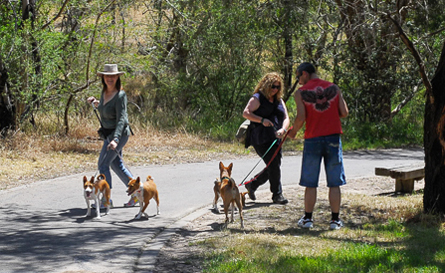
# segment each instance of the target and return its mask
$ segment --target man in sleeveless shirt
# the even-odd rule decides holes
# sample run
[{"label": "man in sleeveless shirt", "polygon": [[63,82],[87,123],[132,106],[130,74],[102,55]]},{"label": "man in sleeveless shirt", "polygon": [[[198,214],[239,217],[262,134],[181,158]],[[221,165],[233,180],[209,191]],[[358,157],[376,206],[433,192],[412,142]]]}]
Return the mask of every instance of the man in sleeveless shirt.
[{"label": "man in sleeveless shirt", "polygon": [[327,183],[329,190],[329,199],[332,216],[329,226],[332,230],[341,228],[343,224],[339,217],[341,198],[340,186],[346,184],[345,174],[343,164],[343,160],[341,139],[342,129],[340,119],[347,116],[349,112],[347,105],[338,86],[330,82],[320,79],[317,74],[314,66],[310,63],[305,62],[299,65],[297,69],[297,78],[301,86],[294,95],[294,97],[297,107],[297,115],[293,124],[293,128],[289,133],[289,137],[294,138],[305,123],[304,144],[300,185],[305,187],[304,203],[305,215],[298,221],[298,226],[304,228],[313,228],[313,220],[312,215],[316,202],[321,160],[323,159],[326,173]]}]

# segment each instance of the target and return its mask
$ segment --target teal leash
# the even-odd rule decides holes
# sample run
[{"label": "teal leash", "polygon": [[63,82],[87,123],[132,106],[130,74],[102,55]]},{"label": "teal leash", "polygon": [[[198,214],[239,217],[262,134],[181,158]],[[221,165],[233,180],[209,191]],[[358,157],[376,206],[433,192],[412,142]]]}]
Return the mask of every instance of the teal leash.
[{"label": "teal leash", "polygon": [[270,146],[268,149],[261,158],[256,164],[253,168],[246,176],[239,185],[239,186],[243,185],[245,181],[247,178],[257,166],[264,158],[274,145],[278,140],[279,139],[275,139],[275,140]]}]

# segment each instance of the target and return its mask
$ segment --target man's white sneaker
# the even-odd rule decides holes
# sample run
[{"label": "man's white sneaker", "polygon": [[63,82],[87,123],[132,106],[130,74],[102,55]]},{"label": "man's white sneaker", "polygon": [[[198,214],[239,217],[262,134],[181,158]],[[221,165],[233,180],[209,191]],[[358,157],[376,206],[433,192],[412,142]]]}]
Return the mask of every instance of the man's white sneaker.
[{"label": "man's white sneaker", "polygon": [[308,229],[313,228],[313,220],[311,219],[305,219],[304,215],[298,222],[298,226],[302,228]]},{"label": "man's white sneaker", "polygon": [[337,230],[341,229],[342,226],[343,228],[343,224],[341,220],[331,220],[330,223],[330,230]]}]

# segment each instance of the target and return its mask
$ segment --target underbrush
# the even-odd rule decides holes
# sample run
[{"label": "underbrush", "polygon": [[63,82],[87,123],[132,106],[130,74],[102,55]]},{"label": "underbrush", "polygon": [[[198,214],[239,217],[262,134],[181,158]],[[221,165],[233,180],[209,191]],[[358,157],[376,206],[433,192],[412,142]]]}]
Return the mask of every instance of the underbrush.
[{"label": "underbrush", "polygon": [[[3,190],[30,182],[72,174],[97,170],[97,160],[102,144],[97,134],[98,122],[94,116],[87,118],[73,117],[70,121],[70,129],[68,135],[64,134],[61,125],[53,122],[54,118],[44,115],[35,117],[36,123],[34,127],[28,124],[16,131],[10,132],[0,143],[0,189]],[[170,130],[159,130],[147,123],[135,122],[131,123],[134,134],[124,148],[124,158],[127,164],[131,165],[162,164],[172,164],[210,160],[223,157],[228,158],[249,154],[249,150],[234,142],[221,142],[189,133],[181,127]]]}]

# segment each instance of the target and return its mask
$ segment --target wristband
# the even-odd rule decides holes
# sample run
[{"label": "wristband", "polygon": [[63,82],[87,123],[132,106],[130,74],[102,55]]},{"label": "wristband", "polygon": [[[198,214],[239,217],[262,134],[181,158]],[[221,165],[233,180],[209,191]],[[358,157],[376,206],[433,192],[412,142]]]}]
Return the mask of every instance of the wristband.
[{"label": "wristband", "polygon": [[112,139],[118,144],[119,143],[119,139],[117,138]]},{"label": "wristband", "polygon": [[263,124],[264,120],[264,118],[261,119],[261,124]]}]

